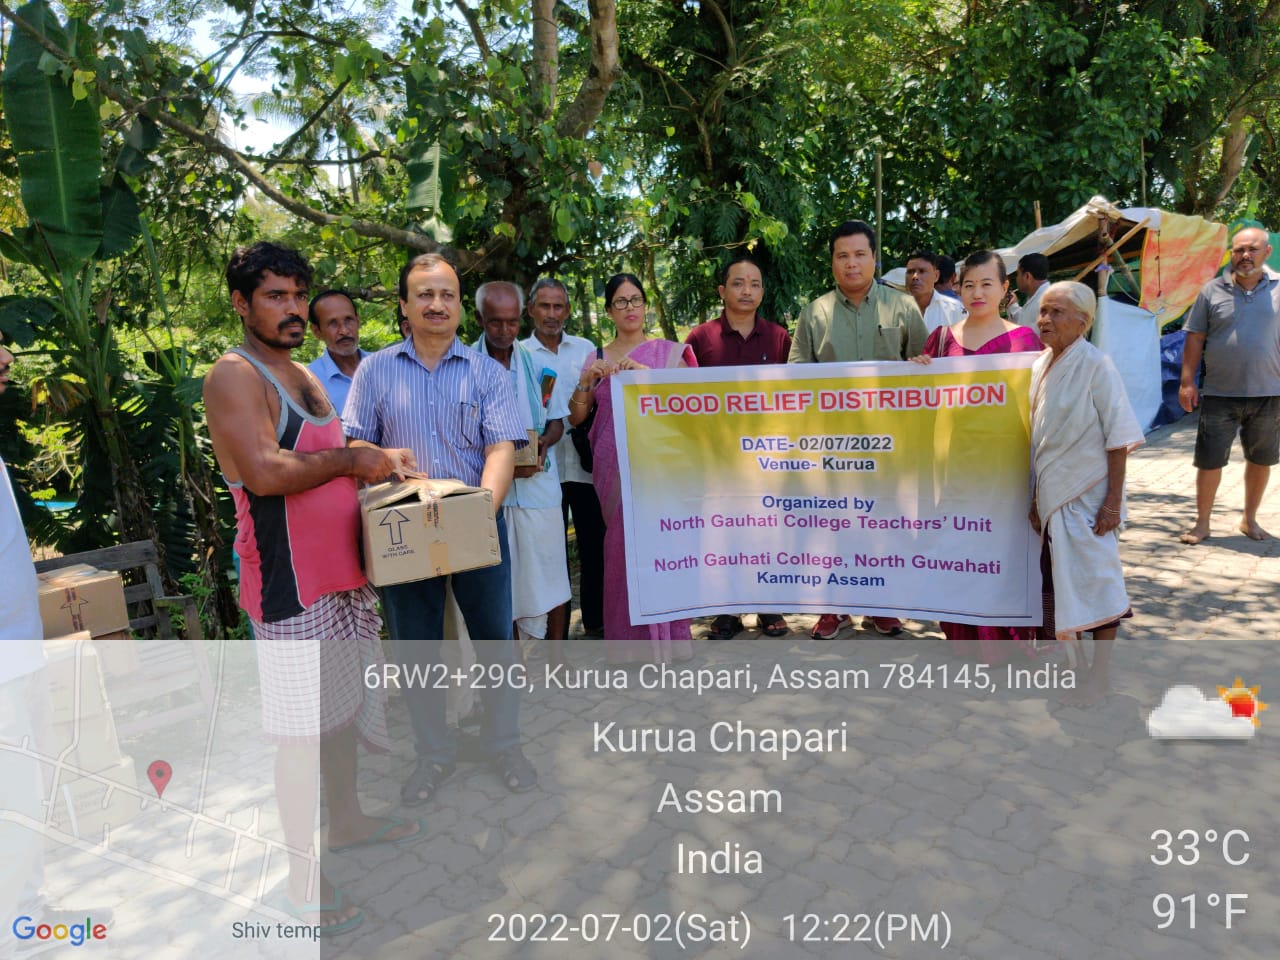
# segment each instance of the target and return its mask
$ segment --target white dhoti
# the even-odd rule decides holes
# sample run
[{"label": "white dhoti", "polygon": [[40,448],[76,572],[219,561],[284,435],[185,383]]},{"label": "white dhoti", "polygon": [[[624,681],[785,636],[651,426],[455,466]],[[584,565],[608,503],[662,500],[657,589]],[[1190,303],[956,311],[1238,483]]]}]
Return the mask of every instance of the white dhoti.
[{"label": "white dhoti", "polygon": [[[1055,628],[1059,634],[1091,629],[1121,617],[1129,608],[1118,547],[1118,529],[1099,537],[1092,531],[1108,485],[1108,451],[1131,451],[1144,442],[1143,434],[1130,405],[1125,388],[1111,361],[1087,341],[1080,338],[1063,349],[1056,359],[1048,349],[1037,359],[1032,369],[1031,398],[1032,448],[1038,510],[1049,536],[1052,562]],[[1126,513],[1121,489],[1121,521]]]},{"label": "white dhoti", "polygon": [[564,527],[562,513],[558,505],[553,508],[535,508],[508,506],[504,508],[511,562],[512,604],[513,617],[521,631],[529,637],[542,638],[547,634],[547,613],[571,599],[564,542]]},{"label": "white dhoti", "polygon": [[1047,519],[1046,528],[1049,536],[1053,583],[1055,628],[1058,633],[1089,630],[1120,618],[1131,608],[1125,587],[1118,543],[1119,528],[1098,537],[1092,530],[1106,490],[1105,479],[1056,511]]}]

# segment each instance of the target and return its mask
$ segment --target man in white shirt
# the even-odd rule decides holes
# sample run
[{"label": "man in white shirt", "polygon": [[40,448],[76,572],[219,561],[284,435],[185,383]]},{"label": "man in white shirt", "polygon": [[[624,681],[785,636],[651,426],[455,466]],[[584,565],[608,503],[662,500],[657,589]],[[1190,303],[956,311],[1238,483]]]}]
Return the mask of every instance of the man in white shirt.
[{"label": "man in white shirt", "polygon": [[[36,572],[5,462],[0,458],[0,744],[25,745],[36,750],[49,742],[50,706],[43,645],[43,628],[39,612]],[[57,910],[44,906],[40,891],[44,874],[44,836],[41,830],[7,819],[0,819],[0,909],[7,925],[26,917],[32,925],[83,922],[86,912]],[[44,817],[44,772],[39,761],[0,749],[0,810],[43,823]],[[0,345],[0,395],[8,388],[14,356]],[[0,939],[1,957],[16,934],[6,929]],[[110,923],[109,911],[92,910],[93,920]],[[38,941],[30,940],[15,945],[29,945]]]},{"label": "man in white shirt", "polygon": [[512,283],[498,281],[482,284],[476,291],[476,315],[484,332],[476,347],[509,370],[522,423],[538,434],[538,464],[531,466],[516,466],[513,484],[503,504],[511,557],[512,614],[515,620],[516,644],[546,638],[549,647],[548,658],[552,665],[563,663],[564,616],[570,596],[559,480],[548,458],[561,439],[568,411],[563,392],[553,389],[544,397],[542,366],[517,340],[524,306],[522,290]]},{"label": "man in white shirt", "polygon": [[[561,442],[550,448],[549,455],[559,479],[562,496],[562,516],[566,529],[572,512],[580,569],[579,599],[584,632],[590,636],[601,637],[603,621],[603,548],[604,522],[590,473],[583,469],[578,452],[567,435]],[[554,370],[557,375],[555,391],[566,407],[582,368],[596,355],[596,346],[590,340],[563,332],[569,312],[567,290],[561,282],[553,278],[541,278],[531,288],[527,310],[533,326],[533,334],[521,343],[541,366]],[[567,632],[568,608],[566,604],[563,621]]]},{"label": "man in white shirt", "polygon": [[347,395],[357,367],[366,354],[358,345],[360,322],[355,304],[350,295],[341,290],[331,289],[322,291],[312,298],[309,309],[311,327],[314,334],[326,344],[326,350],[307,366],[320,382],[330,399],[338,415],[342,415]]},{"label": "man in white shirt", "polygon": [[930,332],[941,326],[950,326],[964,317],[965,311],[958,300],[940,294],[934,289],[940,275],[937,255],[927,251],[918,251],[911,254],[906,263],[906,290],[915,300],[922,314],[926,328]]},{"label": "man in white shirt", "polygon": [[1028,299],[1020,306],[1012,290],[1008,293],[1007,312],[1010,320],[1022,326],[1036,328],[1040,298],[1048,286],[1049,260],[1044,254],[1027,254],[1020,259],[1015,277],[1018,290]]}]

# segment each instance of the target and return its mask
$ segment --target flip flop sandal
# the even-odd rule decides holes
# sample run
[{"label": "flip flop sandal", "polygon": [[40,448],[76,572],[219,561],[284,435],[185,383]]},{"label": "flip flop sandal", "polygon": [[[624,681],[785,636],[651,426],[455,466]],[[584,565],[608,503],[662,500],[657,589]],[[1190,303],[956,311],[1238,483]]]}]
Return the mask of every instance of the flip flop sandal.
[{"label": "flip flop sandal", "polygon": [[778,614],[763,614],[757,616],[759,627],[764,635],[775,638],[783,636],[790,633],[790,629],[784,617]]},{"label": "flip flop sandal", "polygon": [[731,639],[744,629],[741,619],[731,615],[723,614],[717,616],[712,624],[708,637],[713,640],[722,641]]},{"label": "flip flop sandal", "polygon": [[[444,783],[453,773],[455,769],[454,764],[442,765],[419,760],[411,776],[402,787],[400,797],[403,804],[410,807],[420,806],[433,798],[440,785]],[[425,792],[427,797],[419,796]]]},{"label": "flip flop sandal", "polygon": [[329,903],[305,904],[299,905],[292,902],[286,893],[282,892],[279,898],[278,907],[295,919],[316,927],[319,936],[327,938],[347,933],[361,926],[365,919],[364,910],[358,910],[356,914],[341,922],[329,925],[321,925],[314,922],[320,913],[341,911],[345,903],[345,894],[340,890],[335,888],[333,901]]},{"label": "flip flop sandal", "polygon": [[518,746],[496,755],[492,762],[493,768],[510,791],[516,793],[526,792],[537,785],[537,772]]},{"label": "flip flop sandal", "polygon": [[[329,846],[329,852],[336,854],[365,847],[383,844],[401,844],[415,842],[423,837],[425,833],[425,822],[421,819],[406,821],[398,817],[388,816],[386,824],[363,840],[337,846]],[[409,821],[416,827],[413,832],[394,838],[388,838],[389,834],[398,827],[404,826]]]}]

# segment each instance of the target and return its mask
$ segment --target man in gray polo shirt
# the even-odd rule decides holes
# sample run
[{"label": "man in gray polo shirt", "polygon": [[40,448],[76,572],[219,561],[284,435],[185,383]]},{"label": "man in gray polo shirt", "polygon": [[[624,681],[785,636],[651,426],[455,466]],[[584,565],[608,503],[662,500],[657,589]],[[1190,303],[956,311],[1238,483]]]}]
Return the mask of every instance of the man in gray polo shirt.
[{"label": "man in gray polo shirt", "polygon": [[[1240,532],[1257,541],[1270,537],[1255,518],[1268,482],[1271,466],[1280,461],[1280,275],[1264,264],[1272,251],[1266,230],[1248,227],[1235,234],[1230,253],[1231,270],[1206,284],[1188,314],[1179,396],[1180,405],[1189,412],[1202,401],[1195,453],[1197,517],[1194,526],[1179,537],[1183,543],[1196,544],[1210,537],[1210,516],[1223,469],[1228,461],[1232,443],[1238,431],[1246,461],[1244,478],[1245,492]],[[1200,391],[1194,383],[1203,355],[1206,370]]]}]

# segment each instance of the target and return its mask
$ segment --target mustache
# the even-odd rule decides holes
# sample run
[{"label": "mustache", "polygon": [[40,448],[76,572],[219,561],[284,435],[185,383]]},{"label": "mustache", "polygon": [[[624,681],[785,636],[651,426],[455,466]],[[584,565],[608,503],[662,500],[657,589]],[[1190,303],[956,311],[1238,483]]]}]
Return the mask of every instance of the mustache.
[{"label": "mustache", "polygon": [[283,329],[286,326],[295,323],[302,324],[305,328],[306,324],[305,320],[296,314],[291,314],[283,319],[278,325],[278,331]]}]

